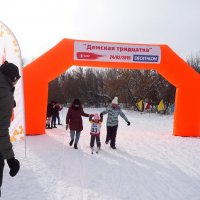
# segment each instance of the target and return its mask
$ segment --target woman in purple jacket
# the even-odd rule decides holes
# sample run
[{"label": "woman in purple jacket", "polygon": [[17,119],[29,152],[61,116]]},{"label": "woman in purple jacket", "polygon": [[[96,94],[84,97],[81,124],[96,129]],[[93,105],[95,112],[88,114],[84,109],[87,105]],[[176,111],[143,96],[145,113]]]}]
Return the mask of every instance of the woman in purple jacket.
[{"label": "woman in purple jacket", "polygon": [[83,110],[81,103],[79,99],[74,99],[73,103],[72,104],[68,110],[66,118],[66,130],[70,129],[70,134],[71,140],[69,144],[71,147],[74,142],[74,148],[77,149],[78,149],[77,145],[80,137],[80,134],[83,129],[83,127],[82,116],[87,117],[91,116],[90,115],[85,113]]}]

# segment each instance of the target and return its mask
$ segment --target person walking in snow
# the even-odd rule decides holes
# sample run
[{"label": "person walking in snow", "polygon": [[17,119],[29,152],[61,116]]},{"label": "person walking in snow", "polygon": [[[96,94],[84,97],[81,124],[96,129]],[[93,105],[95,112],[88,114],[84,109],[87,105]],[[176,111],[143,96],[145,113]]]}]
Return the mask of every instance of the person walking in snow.
[{"label": "person walking in snow", "polygon": [[71,140],[69,144],[71,146],[72,146],[74,142],[74,148],[77,149],[78,149],[77,145],[79,140],[81,131],[83,130],[83,127],[82,116],[86,117],[93,116],[84,112],[80,101],[79,99],[74,99],[73,103],[72,104],[68,110],[66,117],[66,130],[70,129],[70,134]]},{"label": "person walking in snow", "polygon": [[108,144],[110,140],[110,144],[111,148],[116,149],[116,138],[118,126],[118,117],[119,115],[126,121],[128,126],[131,124],[125,115],[120,108],[118,104],[118,97],[114,97],[114,99],[112,101],[111,105],[102,112],[101,112],[100,116],[101,118],[104,114],[108,114],[107,121],[107,134],[105,143]]},{"label": "person walking in snow", "polygon": [[92,154],[93,153],[93,149],[95,141],[96,139],[97,149],[98,147],[97,153],[99,149],[100,150],[101,145],[100,138],[100,132],[101,124],[103,120],[103,117],[99,118],[99,116],[96,112],[96,114],[93,115],[95,116],[91,116],[90,115],[89,120],[91,124],[91,128],[90,133],[91,137],[90,142],[90,146],[92,150]]},{"label": "person walking in snow", "polygon": [[15,86],[17,82],[20,78],[18,67],[15,65],[6,61],[0,67],[0,197],[1,195],[1,189],[3,178],[4,160],[7,160],[7,163],[10,169],[9,173],[11,177],[14,177],[18,172],[20,168],[20,164],[18,160],[15,157],[11,142],[10,141],[9,130],[10,124],[10,120],[12,115],[13,107],[16,105],[13,94],[15,89]]}]

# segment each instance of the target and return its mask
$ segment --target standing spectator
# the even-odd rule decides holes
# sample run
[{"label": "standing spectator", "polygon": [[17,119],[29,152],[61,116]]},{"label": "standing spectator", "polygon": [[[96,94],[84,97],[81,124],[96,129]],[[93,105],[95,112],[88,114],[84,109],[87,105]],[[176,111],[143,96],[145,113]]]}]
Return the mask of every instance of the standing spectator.
[{"label": "standing spectator", "polygon": [[60,122],[59,110],[60,112],[63,108],[60,104],[56,103],[55,105],[56,113],[56,117],[58,120],[58,125],[62,125]]},{"label": "standing spectator", "polygon": [[16,84],[20,78],[18,67],[15,65],[6,61],[5,61],[3,65],[0,66],[0,197],[1,195],[1,189],[3,177],[4,161],[5,158],[10,169],[9,175],[13,177],[17,174],[20,168],[20,164],[18,160],[15,157],[10,139],[9,133],[10,121],[12,115],[12,111],[15,104],[13,94],[15,87]]},{"label": "standing spectator", "polygon": [[99,116],[96,112],[93,117],[91,116],[90,115],[89,120],[91,123],[91,128],[90,133],[91,137],[90,142],[90,146],[92,150],[92,154],[93,153],[93,149],[95,141],[96,139],[97,149],[98,147],[97,153],[99,149],[100,150],[101,145],[100,138],[100,132],[101,124],[103,120],[103,118],[102,116],[100,120],[99,117]]},{"label": "standing spectator", "polygon": [[52,114],[53,110],[52,112],[53,108],[53,106],[51,102],[49,102],[47,106],[47,110],[46,121],[46,127],[47,129],[51,129],[52,127],[51,126]]},{"label": "standing spectator", "polygon": [[56,105],[56,101],[53,100],[51,103],[52,105],[52,115],[51,124],[51,128],[57,128],[56,125],[56,120],[57,112]]},{"label": "standing spectator", "polygon": [[[77,149],[78,149],[77,145],[80,137],[80,134],[83,129],[83,127],[82,116],[87,117],[91,116],[90,115],[85,113],[83,110],[81,103],[79,99],[74,99],[73,103],[72,104],[68,110],[66,118],[66,130],[70,129],[70,134],[71,140],[69,144],[71,147],[74,142],[74,148]],[[75,143],[74,141],[75,139]]]},{"label": "standing spectator", "polygon": [[[4,159],[2,154],[0,152],[0,198],[1,196],[1,188],[3,179],[3,175],[4,163]],[[0,76],[1,76],[1,75],[0,74]]]},{"label": "standing spectator", "polygon": [[121,110],[118,104],[118,97],[115,97],[112,101],[111,106],[107,108],[102,112],[101,112],[100,116],[101,118],[104,114],[108,114],[107,121],[107,134],[105,143],[108,144],[110,140],[110,144],[111,148],[116,149],[116,137],[118,126],[118,117],[119,115],[126,121],[128,126],[131,124],[125,115]]},{"label": "standing spectator", "polygon": [[174,108],[175,110],[174,104],[174,102],[171,106],[171,113],[174,113]]}]

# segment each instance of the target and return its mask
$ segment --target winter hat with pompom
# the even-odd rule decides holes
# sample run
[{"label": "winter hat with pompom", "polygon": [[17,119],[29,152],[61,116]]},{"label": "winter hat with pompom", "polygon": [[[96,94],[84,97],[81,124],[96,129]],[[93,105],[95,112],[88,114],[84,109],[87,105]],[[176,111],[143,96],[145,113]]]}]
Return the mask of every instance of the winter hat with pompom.
[{"label": "winter hat with pompom", "polygon": [[112,104],[118,104],[118,97],[114,97],[113,101],[112,99]]},{"label": "winter hat with pompom", "polygon": [[93,117],[94,120],[99,120],[99,116],[96,112]]}]

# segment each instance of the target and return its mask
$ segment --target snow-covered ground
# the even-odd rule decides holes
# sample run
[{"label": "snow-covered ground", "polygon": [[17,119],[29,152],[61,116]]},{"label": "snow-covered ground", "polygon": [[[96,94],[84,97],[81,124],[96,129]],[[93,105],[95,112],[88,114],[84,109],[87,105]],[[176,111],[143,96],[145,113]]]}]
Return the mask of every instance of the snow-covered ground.
[{"label": "snow-covered ground", "polygon": [[[102,150],[97,154],[91,154],[89,146],[90,137],[89,133],[90,125],[87,118],[84,118],[84,128],[78,145],[79,149],[76,150],[69,146],[69,131],[66,131],[64,125],[58,127],[57,129],[47,130],[45,135],[33,136],[27,137],[27,157],[24,156],[24,142],[18,142],[14,144],[14,148],[16,156],[21,161],[21,169],[19,173],[15,178],[11,178],[8,173],[9,171],[7,165],[5,166],[4,177],[4,181],[2,189],[2,199],[9,200],[200,200],[200,138],[176,137],[172,135],[173,127],[173,115],[164,116],[156,114],[142,114],[132,111],[124,111],[131,123],[131,126],[127,126],[124,120],[119,117],[119,123],[117,139],[117,150],[113,150],[109,146],[105,144],[106,126],[106,116],[104,116],[104,122],[101,131]],[[84,109],[88,113],[99,113],[104,109]],[[61,111],[62,123],[65,124],[66,110]]]}]

